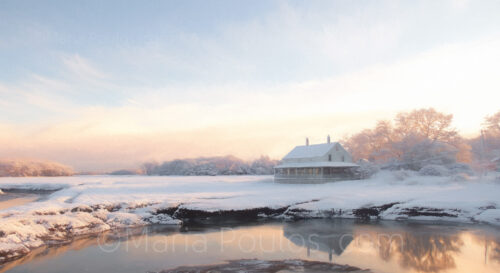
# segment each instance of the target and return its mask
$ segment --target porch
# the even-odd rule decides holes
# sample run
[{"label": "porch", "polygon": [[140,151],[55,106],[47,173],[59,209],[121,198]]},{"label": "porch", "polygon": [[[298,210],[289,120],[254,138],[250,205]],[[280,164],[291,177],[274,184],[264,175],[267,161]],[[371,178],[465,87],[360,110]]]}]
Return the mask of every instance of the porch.
[{"label": "porch", "polygon": [[275,181],[279,183],[323,183],[336,181],[343,180],[349,180],[356,179],[352,170],[354,167],[350,166],[348,167],[311,167],[289,168],[275,168]]}]

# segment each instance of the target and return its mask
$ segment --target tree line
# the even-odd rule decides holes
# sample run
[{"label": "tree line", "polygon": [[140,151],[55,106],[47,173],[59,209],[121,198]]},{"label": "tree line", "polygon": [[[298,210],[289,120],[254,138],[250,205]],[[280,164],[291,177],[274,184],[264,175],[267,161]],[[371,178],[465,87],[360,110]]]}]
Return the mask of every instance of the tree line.
[{"label": "tree line", "polygon": [[31,160],[0,160],[0,177],[5,176],[17,177],[32,176],[70,176],[74,174],[74,172],[72,168],[62,164],[54,162],[49,161]]},{"label": "tree line", "polygon": [[397,114],[393,120],[379,120],[372,129],[366,129],[347,137],[342,140],[343,144],[356,160],[364,159],[386,168],[408,169],[417,171],[428,165],[456,166],[458,164],[468,164],[474,167],[486,165],[494,158],[500,155],[500,111],[493,115],[485,117],[480,137],[466,138],[460,135],[457,129],[453,127],[453,115],[439,112],[432,108],[423,108]]},{"label": "tree line", "polygon": [[149,162],[142,165],[142,173],[149,175],[233,175],[260,175],[273,174],[273,167],[277,165],[279,161],[277,160],[273,160],[266,156],[262,156],[256,160],[250,161],[246,161],[230,155],[229,156],[213,157],[205,157],[190,159],[178,159],[161,163],[153,162]]}]

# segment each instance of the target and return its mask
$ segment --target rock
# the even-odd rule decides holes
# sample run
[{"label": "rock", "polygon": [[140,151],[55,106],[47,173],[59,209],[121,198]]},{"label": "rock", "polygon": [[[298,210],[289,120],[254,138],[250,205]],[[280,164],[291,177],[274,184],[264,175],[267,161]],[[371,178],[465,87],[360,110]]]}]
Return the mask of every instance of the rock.
[{"label": "rock", "polygon": [[245,272],[259,273],[280,272],[329,272],[334,273],[353,272],[372,272],[368,270],[363,270],[359,268],[347,265],[342,265],[338,264],[313,261],[300,260],[296,259],[290,260],[277,260],[273,261],[259,260],[254,259],[250,260],[243,259],[241,260],[232,260],[221,264],[198,266],[183,266],[176,268],[162,271],[159,273],[202,273],[217,272],[222,273]]}]

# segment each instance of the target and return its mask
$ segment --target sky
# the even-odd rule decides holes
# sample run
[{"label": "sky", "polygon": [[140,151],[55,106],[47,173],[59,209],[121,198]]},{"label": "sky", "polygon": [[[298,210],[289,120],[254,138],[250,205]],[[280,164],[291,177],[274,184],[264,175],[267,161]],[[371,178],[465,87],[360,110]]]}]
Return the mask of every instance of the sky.
[{"label": "sky", "polygon": [[454,126],[465,136],[477,136],[485,116],[495,114],[500,107],[500,1],[259,1],[44,1],[2,0],[0,4],[0,158],[34,158],[58,161],[72,166],[79,171],[103,171],[137,166],[145,161],[231,154],[248,160],[264,155],[280,158],[296,145],[301,145],[308,136],[313,144],[324,142],[329,133],[334,141],[373,126],[377,120],[393,118],[397,112],[426,107],[454,115]]}]

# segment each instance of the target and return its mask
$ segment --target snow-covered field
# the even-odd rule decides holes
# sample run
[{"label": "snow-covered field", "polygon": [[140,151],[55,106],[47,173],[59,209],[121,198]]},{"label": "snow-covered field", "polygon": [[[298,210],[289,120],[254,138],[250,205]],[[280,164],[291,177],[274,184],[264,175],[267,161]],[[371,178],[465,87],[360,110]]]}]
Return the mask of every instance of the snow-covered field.
[{"label": "snow-covered field", "polygon": [[5,193],[12,189],[35,190],[57,190],[42,201],[34,202],[0,211],[0,262],[16,258],[43,244],[66,241],[77,235],[96,233],[114,228],[144,225],[152,223],[179,224],[188,218],[227,217],[240,217],[251,219],[258,217],[292,218],[335,217],[397,219],[441,220],[467,222],[482,222],[500,226],[500,182],[498,173],[481,178],[434,177],[422,176],[409,172],[394,172],[382,171],[369,180],[347,181],[315,185],[274,184],[272,176],[161,177],[135,176],[88,176],[33,178],[0,178],[0,187]]}]

